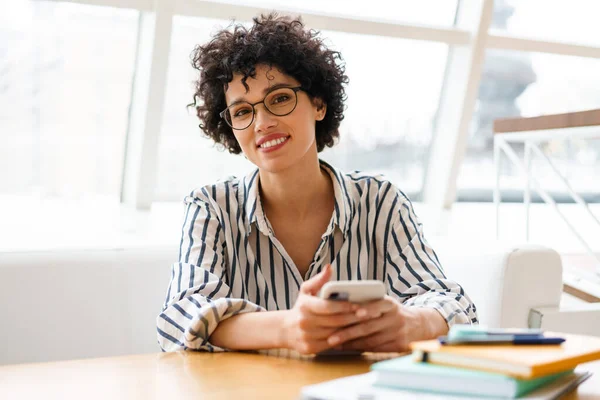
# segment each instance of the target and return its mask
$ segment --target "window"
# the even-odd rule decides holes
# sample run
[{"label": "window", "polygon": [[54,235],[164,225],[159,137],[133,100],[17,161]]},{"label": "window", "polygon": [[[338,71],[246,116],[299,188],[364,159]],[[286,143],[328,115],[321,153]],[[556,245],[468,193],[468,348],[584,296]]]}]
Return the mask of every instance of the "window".
[{"label": "window", "polygon": [[[600,108],[600,98],[597,94],[600,89],[600,77],[597,73],[600,68],[600,60],[544,54],[500,51],[488,51],[482,77],[477,105],[466,155],[458,181],[459,199],[477,201],[491,201],[495,178],[493,156],[492,122],[495,118],[518,116],[534,116]],[[554,162],[576,191],[598,198],[596,183],[589,177],[600,176],[600,139],[573,139],[569,140],[553,140],[543,145],[543,150]],[[565,188],[554,175],[544,160],[534,155],[532,167],[533,174],[543,187],[555,195],[559,201],[570,201]],[[520,199],[523,182],[517,169],[512,167],[509,160],[504,162],[502,187],[512,193],[511,198]],[[524,150],[513,145],[521,156]]]},{"label": "window", "polygon": [[347,107],[340,131],[340,144],[322,153],[324,158],[345,171],[358,170],[384,174],[414,199],[419,198],[422,188],[426,163],[432,136],[432,124],[438,107],[448,48],[446,44],[334,32],[323,32],[324,36],[329,38],[333,48],[340,51],[345,61],[349,78]]},{"label": "window", "polygon": [[[313,13],[324,13],[328,15],[364,19],[374,19],[382,21],[389,21],[451,27],[454,22],[457,4],[457,0],[421,0],[417,2],[412,0],[397,0],[393,1],[383,0],[370,0],[367,5],[364,1],[331,0],[294,0],[285,2],[286,9],[302,11]],[[232,0],[233,3],[271,9],[278,9],[283,5],[273,0]]]},{"label": "window", "polygon": [[65,197],[74,198],[86,195],[107,196],[118,202],[123,164],[124,149],[135,57],[138,11],[56,2],[30,1],[11,1],[3,4],[0,18],[0,128],[0,194],[39,195],[43,197]]},{"label": "window", "polygon": [[[331,49],[340,50],[345,61],[349,78],[347,110],[341,128],[340,143],[322,153],[322,158],[345,171],[357,170],[384,173],[410,195],[418,195],[422,188],[426,158],[431,140],[432,130],[431,125],[437,109],[447,55],[447,46],[442,44],[372,36],[323,31],[322,35]],[[230,22],[198,18],[176,17],[174,22],[164,119],[159,152],[157,200],[179,200],[196,187],[213,182],[228,175],[243,175],[254,167],[241,155],[235,156],[216,150],[210,140],[203,137],[198,127],[199,121],[192,111],[188,113],[185,106],[192,101],[194,72],[190,65],[189,57],[195,45],[209,40],[211,33],[228,26]]]},{"label": "window", "polygon": [[199,121],[193,108],[185,107],[193,101],[194,81],[198,78],[197,73],[191,66],[190,55],[196,45],[204,43],[209,40],[211,34],[229,25],[230,21],[200,18],[175,16],[173,22],[173,28],[166,90],[165,109],[159,147],[159,162],[157,184],[155,199],[161,201],[179,201],[195,188],[212,183],[231,175],[242,176],[253,168],[252,164],[241,155],[233,155],[225,151],[219,151],[212,140],[205,137],[199,126]]},{"label": "window", "polygon": [[600,26],[597,21],[600,14],[600,2],[587,0],[504,0],[495,2],[495,9],[494,22],[491,32],[535,39],[595,46],[600,46]]}]

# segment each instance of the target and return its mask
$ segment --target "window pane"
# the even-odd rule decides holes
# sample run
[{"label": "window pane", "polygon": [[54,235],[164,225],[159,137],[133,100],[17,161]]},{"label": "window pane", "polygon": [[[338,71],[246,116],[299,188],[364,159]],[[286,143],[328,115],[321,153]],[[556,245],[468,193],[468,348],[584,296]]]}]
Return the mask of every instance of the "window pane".
[{"label": "window pane", "polygon": [[[390,20],[400,22],[438,26],[453,26],[457,4],[457,0],[422,0],[418,1],[410,0],[372,0],[367,4],[362,1],[332,0],[292,0],[283,3],[286,10],[303,11],[315,13],[323,13],[336,16],[371,19]],[[232,3],[248,5],[268,9],[280,9],[283,4],[270,0],[233,0]]]},{"label": "window pane", "polygon": [[[328,46],[342,52],[350,80],[347,90],[348,97],[346,117],[342,123],[340,143],[322,153],[322,158],[345,171],[358,170],[384,173],[404,190],[414,196],[421,191],[426,157],[431,139],[431,126],[437,107],[448,47],[442,44],[323,31]],[[227,175],[241,175],[254,167],[241,156],[234,156],[214,150],[211,140],[203,138],[198,126],[199,121],[192,111],[188,114],[185,105],[192,101],[194,72],[190,65],[189,56],[195,45],[207,41],[218,28],[228,26],[229,22],[194,18],[175,17],[166,100],[166,109],[159,152],[160,158],[157,200],[179,200],[195,187],[213,182]]]},{"label": "window pane", "polygon": [[331,41],[332,47],[342,52],[349,77],[347,110],[340,131],[340,144],[324,152],[323,158],[346,171],[359,170],[384,174],[412,197],[418,197],[422,189],[426,160],[432,136],[432,125],[437,109],[447,56],[448,45],[409,40],[332,32],[323,32]]},{"label": "window pane", "polygon": [[587,0],[502,0],[495,2],[495,13],[492,28],[492,32],[544,40],[600,46],[600,25],[597,18],[600,14],[600,2]]},{"label": "window pane", "polygon": [[0,128],[0,194],[39,194],[44,197],[93,195],[106,195],[118,198],[119,193],[136,45],[138,11],[64,3],[22,0],[6,3],[0,15]]},{"label": "window pane", "polygon": [[197,77],[197,73],[191,66],[190,55],[196,45],[210,41],[210,34],[228,26],[230,22],[222,20],[175,16],[173,22],[173,27],[165,103],[165,110],[161,132],[159,151],[159,163],[157,185],[155,200],[180,200],[194,188],[211,183],[231,175],[241,176],[250,171],[254,166],[241,155],[232,155],[225,151],[219,151],[210,139],[206,138],[199,127],[199,121],[193,108],[187,109],[186,105],[192,103],[194,90],[194,81]]},{"label": "window pane", "polygon": [[[492,199],[491,191],[495,181],[493,155],[492,122],[497,118],[519,116],[525,117],[586,110],[600,107],[600,77],[597,72],[600,68],[600,60],[533,53],[488,51],[480,87],[477,108],[472,124],[472,130],[466,156],[458,181],[459,197],[466,198],[478,192],[483,193],[487,201]],[[569,180],[576,191],[597,193],[597,184],[589,177],[600,176],[600,140],[574,138],[569,140],[553,140],[543,145],[543,149]],[[566,190],[543,160],[535,156],[533,164],[533,174],[544,188],[566,199]],[[502,188],[521,190],[524,183],[517,170],[506,161],[503,170]],[[517,153],[522,156],[523,151],[520,145]]]}]

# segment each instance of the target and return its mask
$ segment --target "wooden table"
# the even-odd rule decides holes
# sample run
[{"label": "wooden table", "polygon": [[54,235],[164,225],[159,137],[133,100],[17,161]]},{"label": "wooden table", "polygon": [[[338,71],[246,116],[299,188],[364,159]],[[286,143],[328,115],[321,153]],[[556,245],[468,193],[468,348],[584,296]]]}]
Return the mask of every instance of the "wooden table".
[{"label": "wooden table", "polygon": [[[177,352],[46,363],[0,366],[0,398],[13,400],[24,399],[107,399],[111,400],[128,399],[194,400],[223,399],[297,399],[302,386],[345,376],[367,372],[373,362],[390,357],[391,355],[372,354],[359,357],[318,358],[297,356],[286,352],[273,355],[238,353]],[[586,364],[579,368],[595,371],[594,375],[580,386],[568,399],[600,399],[600,362]]]}]

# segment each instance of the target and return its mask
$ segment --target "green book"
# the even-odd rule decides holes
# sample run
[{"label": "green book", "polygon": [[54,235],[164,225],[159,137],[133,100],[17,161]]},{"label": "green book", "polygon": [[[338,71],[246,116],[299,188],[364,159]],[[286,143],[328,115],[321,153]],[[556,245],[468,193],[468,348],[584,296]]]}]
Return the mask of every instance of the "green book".
[{"label": "green book", "polygon": [[392,388],[417,390],[421,391],[460,395],[516,398],[552,382],[562,376],[574,373],[570,370],[534,379],[519,379],[501,374],[438,365],[414,361],[413,357],[409,355],[376,363],[370,367],[376,374],[374,385]]}]

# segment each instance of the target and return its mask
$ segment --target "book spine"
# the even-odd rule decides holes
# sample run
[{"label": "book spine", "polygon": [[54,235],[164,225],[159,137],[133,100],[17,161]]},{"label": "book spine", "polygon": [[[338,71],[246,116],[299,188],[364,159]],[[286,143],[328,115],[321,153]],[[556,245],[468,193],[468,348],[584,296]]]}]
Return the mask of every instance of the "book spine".
[{"label": "book spine", "polygon": [[422,362],[426,363],[429,362],[429,352],[421,350],[414,350],[413,353],[413,360],[417,362]]}]

